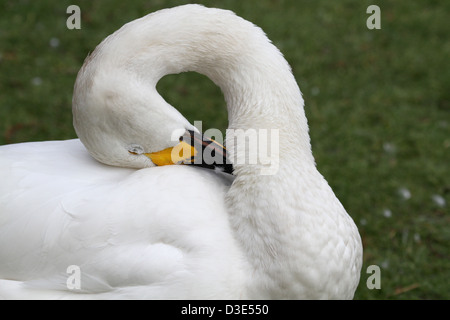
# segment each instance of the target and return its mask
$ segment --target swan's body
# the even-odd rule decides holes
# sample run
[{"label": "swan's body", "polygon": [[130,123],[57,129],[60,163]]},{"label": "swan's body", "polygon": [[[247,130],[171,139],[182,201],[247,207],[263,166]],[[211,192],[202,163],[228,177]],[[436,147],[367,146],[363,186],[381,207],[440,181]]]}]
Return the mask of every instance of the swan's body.
[{"label": "swan's body", "polygon": [[[0,147],[0,280],[0,297],[9,298],[292,298],[352,298],[359,280],[362,256],[361,241],[356,227],[325,180],[316,169],[311,150],[302,97],[288,64],[259,28],[227,11],[188,5],[158,12],[129,23],[105,40],[86,61],[78,76],[73,99],[74,123],[78,135],[86,148],[77,140],[13,145]],[[148,154],[176,145],[171,133],[194,128],[155,91],[156,83],[164,74],[196,71],[208,76],[222,89],[227,103],[230,129],[279,129],[279,150],[276,174],[260,174],[267,164],[247,164],[240,142],[228,137],[227,148],[234,165],[234,182],[214,172],[190,166],[153,167],[152,161],[143,154],[131,154],[136,148]],[[79,266],[81,271],[81,290],[66,287],[69,265]],[[86,150],[99,161],[114,166],[107,166],[92,159]]]}]

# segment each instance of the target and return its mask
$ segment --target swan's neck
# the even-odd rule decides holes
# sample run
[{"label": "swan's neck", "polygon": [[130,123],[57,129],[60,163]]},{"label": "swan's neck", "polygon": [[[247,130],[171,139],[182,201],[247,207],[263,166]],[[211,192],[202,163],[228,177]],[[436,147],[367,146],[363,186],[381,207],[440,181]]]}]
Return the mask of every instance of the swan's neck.
[{"label": "swan's neck", "polygon": [[[215,14],[211,9],[192,7],[194,14],[185,8],[175,15],[172,8],[166,16],[163,11],[134,21],[126,25],[103,43],[112,47],[101,51],[111,53],[101,58],[107,66],[122,66],[124,72],[132,74],[155,92],[156,83],[165,75],[190,71],[194,71],[205,75],[221,88],[227,104],[229,123],[229,129],[255,130],[262,129],[279,129],[279,141],[285,157],[298,159],[300,154],[302,161],[313,163],[308,132],[307,120],[304,113],[302,96],[289,65],[275,46],[271,44],[261,29],[232,13],[221,10]],[[232,157],[236,148],[231,148],[233,141],[226,141]],[[114,38],[120,38],[120,46],[115,47]],[[155,99],[150,89],[148,99]],[[193,15],[199,18],[193,20]]]}]

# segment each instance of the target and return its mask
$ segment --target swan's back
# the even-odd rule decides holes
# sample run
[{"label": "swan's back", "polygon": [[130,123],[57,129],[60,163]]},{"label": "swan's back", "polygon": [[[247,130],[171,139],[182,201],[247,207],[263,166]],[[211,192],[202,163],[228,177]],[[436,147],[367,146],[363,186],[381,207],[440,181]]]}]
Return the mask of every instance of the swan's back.
[{"label": "swan's back", "polygon": [[[3,182],[0,186],[0,205],[2,209],[0,224],[0,280],[0,298],[88,297],[80,294],[89,292],[91,298],[240,298],[243,294],[240,277],[239,253],[231,236],[224,204],[224,195],[230,183],[211,171],[185,166],[160,167],[138,170],[111,167],[100,164],[90,157],[79,140],[33,143],[5,146],[0,149],[0,162]],[[70,265],[79,266],[81,273],[81,290],[67,288],[67,281],[71,274],[66,272]]]}]

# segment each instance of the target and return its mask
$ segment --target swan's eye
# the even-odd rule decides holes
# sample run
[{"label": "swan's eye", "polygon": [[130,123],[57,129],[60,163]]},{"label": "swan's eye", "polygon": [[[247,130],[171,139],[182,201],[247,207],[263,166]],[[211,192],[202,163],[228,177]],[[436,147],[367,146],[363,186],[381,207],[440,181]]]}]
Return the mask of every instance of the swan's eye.
[{"label": "swan's eye", "polygon": [[128,148],[129,153],[136,155],[139,155],[144,153],[144,151],[142,147],[142,146],[135,144],[131,144]]}]

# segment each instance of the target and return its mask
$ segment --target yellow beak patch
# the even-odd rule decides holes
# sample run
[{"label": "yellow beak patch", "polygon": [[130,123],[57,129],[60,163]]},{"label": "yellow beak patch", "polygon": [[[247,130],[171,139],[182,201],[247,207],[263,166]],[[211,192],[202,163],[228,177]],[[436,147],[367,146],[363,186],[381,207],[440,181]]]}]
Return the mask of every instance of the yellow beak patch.
[{"label": "yellow beak patch", "polygon": [[[180,164],[188,164],[210,169],[215,169],[217,168],[226,173],[233,174],[233,165],[227,161],[227,157],[226,148],[212,139],[206,138],[202,135],[191,130],[187,130],[184,135],[180,137],[180,141],[176,146],[167,148],[163,150],[151,153],[142,153],[146,156],[151,159],[154,164],[158,166],[162,166]],[[133,154],[138,154],[131,151],[128,151]]]},{"label": "yellow beak patch", "polygon": [[173,147],[167,148],[163,150],[157,152],[151,153],[143,153],[152,160],[152,162],[158,166],[171,165],[175,164],[190,163],[194,162],[194,157],[196,156],[198,151],[195,148],[195,147],[189,144],[182,140],[180,143]]}]

